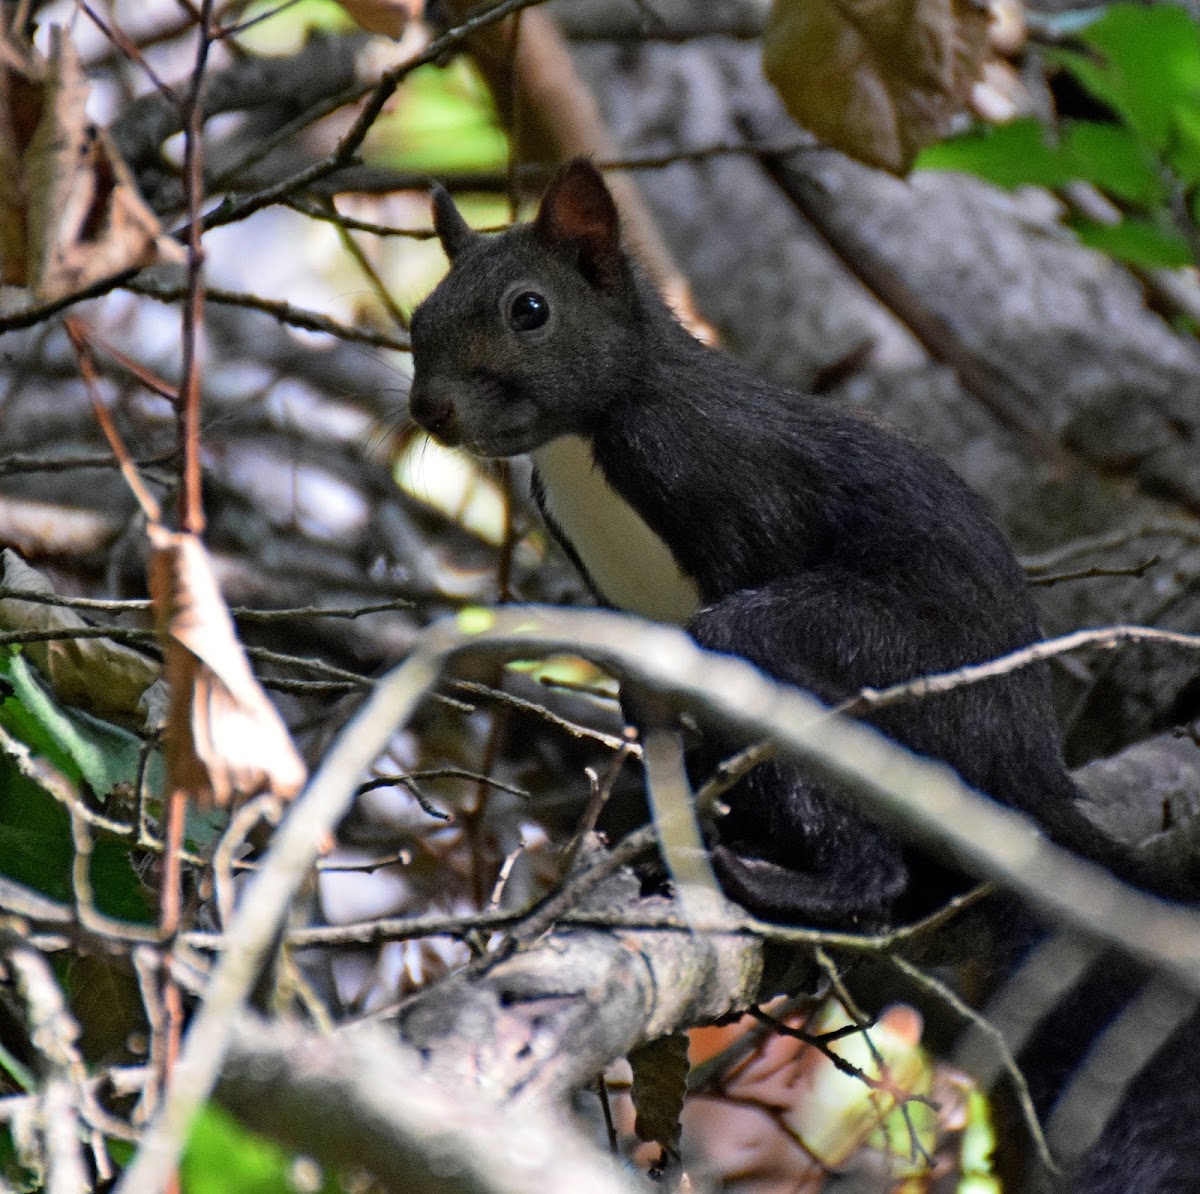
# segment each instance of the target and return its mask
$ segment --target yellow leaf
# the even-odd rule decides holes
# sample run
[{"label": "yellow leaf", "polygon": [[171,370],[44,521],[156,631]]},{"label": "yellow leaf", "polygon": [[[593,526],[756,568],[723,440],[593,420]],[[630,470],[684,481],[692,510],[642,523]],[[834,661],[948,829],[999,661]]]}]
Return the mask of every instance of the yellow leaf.
[{"label": "yellow leaf", "polygon": [[793,118],[831,146],[870,165],[901,173],[907,170],[921,147],[950,133],[966,108],[972,86],[980,76],[988,50],[988,14],[978,0],[775,0],[764,38],[764,70]]}]

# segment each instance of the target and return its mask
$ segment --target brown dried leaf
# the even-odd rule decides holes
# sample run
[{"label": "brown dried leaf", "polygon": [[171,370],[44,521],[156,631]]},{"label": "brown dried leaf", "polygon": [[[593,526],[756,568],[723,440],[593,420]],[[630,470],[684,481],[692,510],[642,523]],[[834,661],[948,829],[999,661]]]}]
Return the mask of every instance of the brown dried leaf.
[{"label": "brown dried leaf", "polygon": [[[158,665],[136,651],[107,639],[62,640],[27,644],[22,650],[49,682],[59,701],[78,706],[107,720],[136,725],[144,724],[143,697],[158,678]],[[0,601],[0,626],[7,630],[70,631],[89,625],[83,617],[69,608],[8,598]],[[5,548],[1,558],[4,588],[44,595],[54,594],[53,586],[43,574],[27,565],[16,552]]]},{"label": "brown dried leaf", "polygon": [[792,116],[829,145],[866,163],[898,173],[908,170],[921,147],[948,134],[964,111],[988,54],[988,14],[982,0],[776,0],[764,38],[764,70]]},{"label": "brown dried leaf", "polygon": [[640,1140],[661,1144],[677,1156],[680,1146],[680,1120],[685,1098],[689,1067],[688,1052],[688,1037],[684,1032],[644,1042],[628,1055],[633,1077],[631,1093],[636,1113],[635,1132]]},{"label": "brown dried leaf", "polygon": [[165,658],[164,669],[171,695],[165,746],[169,788],[186,792],[202,805],[228,805],[267,790],[284,799],[296,795],[306,780],[306,770],[282,721],[252,673],[217,585],[209,556],[197,536],[151,524],[146,528],[151,546],[149,582]]},{"label": "brown dried leaf", "polygon": [[22,180],[24,155],[42,113],[44,85],[44,66],[30,49],[14,41],[0,24],[0,282],[22,286],[27,280],[28,240],[26,230],[26,202]]},{"label": "brown dried leaf", "polygon": [[341,7],[365,31],[399,39],[410,20],[420,19],[423,8],[423,0],[337,0]]},{"label": "brown dried leaf", "polygon": [[29,285],[44,302],[61,297],[130,267],[184,259],[183,247],[162,233],[158,220],[139,196],[131,175],[105,131],[87,119],[88,84],[73,44],[61,29],[51,29],[51,55],[47,63],[8,40],[0,56],[0,104],[7,108],[0,120],[0,259],[5,281]]}]

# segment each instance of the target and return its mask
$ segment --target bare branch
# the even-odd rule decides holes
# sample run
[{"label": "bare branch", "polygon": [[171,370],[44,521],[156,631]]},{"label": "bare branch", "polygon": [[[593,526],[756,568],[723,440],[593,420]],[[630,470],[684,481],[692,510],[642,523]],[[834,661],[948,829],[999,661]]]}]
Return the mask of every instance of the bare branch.
[{"label": "bare branch", "polygon": [[[411,351],[408,340],[390,334],[344,324],[324,314],[298,307],[284,300],[275,300],[256,295],[209,287],[204,289],[204,299],[210,302],[256,310],[272,316],[282,323],[305,330],[327,334],[349,342],[357,342],[401,352]],[[177,302],[186,299],[188,292],[185,287],[165,285],[157,281],[141,279],[125,284],[126,290],[164,302]]]},{"label": "bare branch", "polygon": [[326,1038],[292,1025],[244,1018],[236,1025],[229,1062],[216,1093],[220,1101],[250,1127],[333,1167],[367,1168],[386,1188],[420,1194],[628,1194],[640,1188],[616,1160],[591,1145],[553,1109],[523,1103],[518,1109],[500,1105],[460,1082],[445,1087],[424,1074],[421,1058],[377,1026],[361,1026]]},{"label": "bare branch", "polygon": [[1082,630],[1058,638],[1036,643],[995,660],[896,684],[884,689],[867,688],[838,707],[838,712],[854,715],[869,709],[881,708],[905,700],[925,697],[1014,672],[1044,660],[1089,647],[1110,650],[1125,644],[1157,642],[1200,651],[1200,636],[1143,626],[1115,626],[1092,630]]}]

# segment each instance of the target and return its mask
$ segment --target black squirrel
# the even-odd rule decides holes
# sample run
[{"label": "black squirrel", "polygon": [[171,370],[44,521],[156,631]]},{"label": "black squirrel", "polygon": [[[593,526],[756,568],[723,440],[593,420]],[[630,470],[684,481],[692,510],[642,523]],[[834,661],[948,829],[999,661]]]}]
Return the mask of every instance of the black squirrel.
[{"label": "black squirrel", "polygon": [[[834,705],[868,686],[882,686],[999,657],[1039,639],[1039,626],[1024,575],[982,502],[946,464],[898,432],[838,404],[771,385],[688,334],[621,247],[617,209],[598,170],[577,159],[553,179],[533,222],[490,237],[471,231],[444,190],[434,190],[435,229],[452,264],[448,275],[413,314],[411,417],[438,440],[488,458],[533,453],[538,505],[601,600],[618,608],[684,624],[700,645],[742,657]],[[732,793],[711,854],[719,879],[730,896],[764,918],[816,926],[874,928],[925,913],[963,884],[953,871],[899,843],[891,833],[791,764],[772,762],[755,769]],[[915,751],[947,761],[970,785],[1034,816],[1054,840],[1123,870],[1109,843],[1076,807],[1076,789],[1065,768],[1044,665],[878,712],[873,723]]]}]

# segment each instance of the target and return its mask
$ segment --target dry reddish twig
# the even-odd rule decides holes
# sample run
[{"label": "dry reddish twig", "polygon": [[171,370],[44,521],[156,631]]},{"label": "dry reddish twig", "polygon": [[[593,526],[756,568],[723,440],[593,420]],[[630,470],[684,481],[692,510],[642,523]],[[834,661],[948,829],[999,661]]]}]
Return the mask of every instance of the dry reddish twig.
[{"label": "dry reddish twig", "polygon": [[[198,16],[198,44],[190,89],[184,107],[184,168],[188,213],[187,289],[181,325],[183,376],[177,403],[182,470],[177,532],[163,526],[158,503],[143,485],[98,394],[86,330],[77,319],[67,323],[99,421],[126,478],[147,517],[151,547],[149,582],[171,700],[165,742],[167,777],[164,843],[165,855],[159,926],[164,940],[171,941],[180,930],[182,895],[181,868],[187,800],[224,805],[264,790],[288,798],[301,788],[307,773],[281,720],[253,677],[199,537],[204,527],[200,461],[200,350],[204,299],[201,207],[203,198],[201,93],[212,34],[212,0],[203,0]],[[162,997],[165,1077],[170,1075],[182,1035],[183,1003],[167,954],[164,958]]]},{"label": "dry reddish twig", "polygon": [[179,515],[181,529],[198,535],[204,530],[199,453],[200,375],[198,356],[199,338],[202,333],[204,295],[202,281],[204,256],[201,240],[200,216],[203,199],[203,155],[202,136],[204,119],[201,98],[205,69],[211,42],[212,0],[202,0],[198,24],[198,48],[186,108],[183,173],[187,198],[187,279],[188,293],[184,308],[181,333],[183,355],[179,436],[184,460]]},{"label": "dry reddish twig", "polygon": [[171,87],[161,79],[147,60],[138,44],[114,24],[109,23],[84,0],[76,0],[80,8],[112,43],[119,53],[139,66],[160,93],[171,103],[179,103],[179,98]]}]

